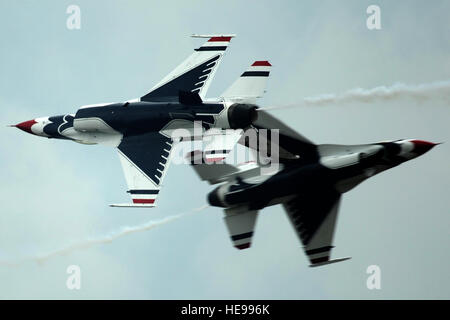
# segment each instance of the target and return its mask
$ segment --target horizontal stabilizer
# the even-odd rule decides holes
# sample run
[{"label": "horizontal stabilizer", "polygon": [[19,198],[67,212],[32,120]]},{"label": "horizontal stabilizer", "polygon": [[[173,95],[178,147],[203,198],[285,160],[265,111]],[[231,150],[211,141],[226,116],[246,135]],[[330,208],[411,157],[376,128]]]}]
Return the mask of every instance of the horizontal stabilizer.
[{"label": "horizontal stabilizer", "polygon": [[237,207],[233,208],[225,209],[225,215],[224,219],[232,242],[235,247],[240,250],[250,248],[258,211],[253,210],[249,210],[245,207]]},{"label": "horizontal stabilizer", "polygon": [[211,184],[219,183],[220,182],[225,181],[227,177],[240,171],[237,168],[231,165],[222,162],[218,162],[214,161],[208,162],[208,159],[205,159],[205,154],[198,150],[196,150],[191,152],[188,156],[191,164],[201,180],[207,181]]},{"label": "horizontal stabilizer", "polygon": [[203,141],[205,145],[203,150],[205,154],[205,160],[208,162],[214,162],[224,160],[235,146],[241,137],[243,132],[241,129],[235,130],[222,130],[215,128],[205,131],[203,137]]},{"label": "horizontal stabilizer", "polygon": [[262,97],[265,91],[266,86],[270,71],[272,65],[267,61],[255,61],[222,95],[222,97],[228,100],[232,100],[238,102],[254,103],[256,99]]}]

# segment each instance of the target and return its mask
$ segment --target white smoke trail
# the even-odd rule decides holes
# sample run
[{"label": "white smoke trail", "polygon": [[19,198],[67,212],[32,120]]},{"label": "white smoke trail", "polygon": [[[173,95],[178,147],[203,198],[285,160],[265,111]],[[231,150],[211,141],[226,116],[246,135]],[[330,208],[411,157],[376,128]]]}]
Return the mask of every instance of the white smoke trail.
[{"label": "white smoke trail", "polygon": [[436,98],[444,99],[450,102],[450,81],[440,81],[442,82],[437,82],[415,85],[409,85],[398,83],[391,86],[381,86],[369,89],[356,88],[340,94],[326,94],[315,97],[304,98],[302,102],[283,106],[265,107],[264,110],[272,110],[307,106],[321,106],[333,104],[354,103],[354,102],[367,103],[379,101],[386,101],[401,98],[408,98],[416,100],[420,102]]},{"label": "white smoke trail", "polygon": [[60,255],[66,255],[74,251],[89,248],[95,245],[111,243],[114,240],[134,233],[143,232],[168,223],[190,214],[206,209],[209,205],[204,205],[204,206],[190,210],[190,211],[176,215],[169,216],[159,220],[152,220],[140,225],[132,226],[124,226],[117,230],[101,236],[87,239],[47,253],[38,255],[25,257],[20,259],[12,260],[0,260],[0,265],[11,266],[15,266],[27,262],[33,262],[42,263],[53,257]]}]

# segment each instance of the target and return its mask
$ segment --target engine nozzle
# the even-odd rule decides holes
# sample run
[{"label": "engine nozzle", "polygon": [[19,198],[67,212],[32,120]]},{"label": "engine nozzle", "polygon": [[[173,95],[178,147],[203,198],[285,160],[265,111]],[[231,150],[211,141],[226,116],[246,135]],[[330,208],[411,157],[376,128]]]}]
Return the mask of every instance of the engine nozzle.
[{"label": "engine nozzle", "polygon": [[255,111],[259,108],[255,105],[249,104],[241,104],[237,103],[230,106],[228,110],[228,121],[231,129],[244,129],[250,126],[257,118],[257,111]]}]

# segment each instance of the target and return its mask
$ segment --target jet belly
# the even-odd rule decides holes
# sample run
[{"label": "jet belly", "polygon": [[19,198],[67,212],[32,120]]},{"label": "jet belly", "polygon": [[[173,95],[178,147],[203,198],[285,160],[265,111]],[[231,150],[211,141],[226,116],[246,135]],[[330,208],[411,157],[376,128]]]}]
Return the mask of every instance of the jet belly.
[{"label": "jet belly", "polygon": [[217,188],[209,194],[208,198],[210,205],[222,207],[232,207],[245,205],[254,210],[261,209],[265,207],[282,203],[288,197],[300,192],[318,188],[327,182],[331,183],[330,169],[326,168],[318,163],[314,163],[298,167],[294,166],[288,167],[277,173],[260,183],[249,183],[245,181],[239,181],[235,183],[225,184]]},{"label": "jet belly", "polygon": [[383,146],[377,145],[359,146],[354,152],[343,152],[320,158],[318,162],[306,163],[292,163],[263,182],[257,183],[249,183],[249,180],[226,184],[219,187],[210,194],[209,199],[212,206],[229,207],[245,205],[252,209],[260,209],[264,207],[281,203],[287,197],[304,193],[319,192],[324,189],[332,189],[340,193],[347,192],[366,179],[388,167],[385,163],[385,150]]},{"label": "jet belly", "polygon": [[159,104],[143,103],[126,103],[124,104],[114,104],[101,107],[83,108],[78,110],[75,116],[74,124],[75,130],[86,132],[98,132],[111,133],[112,130],[125,134],[138,134],[153,131],[159,131],[170,119],[170,114],[167,112],[160,112],[163,105]]}]

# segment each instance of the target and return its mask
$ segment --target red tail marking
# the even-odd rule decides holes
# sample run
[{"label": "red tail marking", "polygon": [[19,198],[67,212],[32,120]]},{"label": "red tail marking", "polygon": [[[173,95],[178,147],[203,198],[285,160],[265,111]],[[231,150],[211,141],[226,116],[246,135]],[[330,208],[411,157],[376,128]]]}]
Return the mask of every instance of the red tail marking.
[{"label": "red tail marking", "polygon": [[256,61],[251,65],[254,66],[273,66],[267,61]]},{"label": "red tail marking", "polygon": [[208,42],[230,42],[230,41],[232,37],[213,37],[209,39]]},{"label": "red tail marking", "polygon": [[155,199],[133,199],[133,203],[144,204],[153,204],[155,201]]}]

